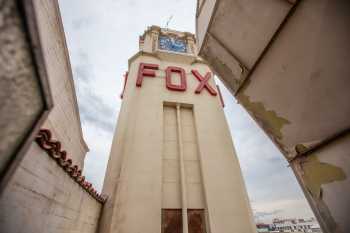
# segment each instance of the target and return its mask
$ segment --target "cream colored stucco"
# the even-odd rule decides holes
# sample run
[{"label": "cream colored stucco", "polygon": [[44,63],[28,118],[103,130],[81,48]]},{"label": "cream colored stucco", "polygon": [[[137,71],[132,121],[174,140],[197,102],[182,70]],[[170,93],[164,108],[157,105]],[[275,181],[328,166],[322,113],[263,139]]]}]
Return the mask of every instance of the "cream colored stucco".
[{"label": "cream colored stucco", "polygon": [[[103,204],[98,201],[77,183],[71,175],[59,166],[55,160],[33,140],[28,149],[11,176],[0,194],[0,233],[96,233],[101,210]],[[47,119],[42,127],[50,130],[52,134],[52,139],[61,143],[61,150],[67,151],[67,158],[72,159],[72,163],[82,169],[85,155],[88,149],[83,138],[69,59],[57,1],[47,0],[32,1],[35,7],[35,16],[38,20],[38,28],[40,35],[40,49],[43,54],[51,91],[53,96],[54,106]]]},{"label": "cream colored stucco", "polygon": [[12,176],[11,179],[0,197],[0,233],[45,233],[49,232],[56,233],[96,233],[98,221],[100,214],[102,205],[97,201],[81,187],[43,150],[34,142],[33,142],[21,163]]},{"label": "cream colored stucco", "polygon": [[34,2],[36,16],[39,24],[38,26],[42,48],[44,53],[44,57],[47,69],[48,77],[54,103],[54,107],[49,115],[47,119],[42,127],[50,129],[66,149],[72,159],[74,164],[78,165],[83,170],[85,156],[88,148],[83,138],[79,113],[76,97],[71,67],[60,14],[57,1],[38,0]]},{"label": "cream colored stucco", "polygon": [[[108,195],[109,199],[105,205],[101,221],[100,233],[150,233],[161,232],[161,212],[162,208],[179,205],[179,198],[171,198],[178,190],[176,185],[167,188],[164,183],[164,176],[170,179],[178,177],[179,163],[166,161],[166,156],[172,156],[170,152],[175,152],[176,156],[182,155],[176,150],[184,150],[185,165],[188,154],[198,156],[198,161],[188,165],[186,169],[195,173],[184,172],[187,180],[201,180],[199,187],[201,195],[195,195],[194,186],[187,185],[186,203],[197,207],[204,206],[207,214],[207,232],[220,233],[235,232],[246,233],[255,232],[252,216],[239,165],[223,110],[221,106],[219,96],[213,96],[204,88],[200,94],[193,93],[200,82],[191,73],[191,69],[196,69],[203,76],[210,71],[209,67],[201,62],[195,62],[199,59],[192,55],[175,54],[157,50],[150,51],[151,46],[147,44],[153,41],[152,36],[158,36],[150,29],[146,34],[144,45],[145,52],[140,52],[129,61],[129,74],[123,101],[113,142],[104,185],[103,193]],[[165,69],[169,66],[175,66],[183,68],[186,72],[187,80],[187,89],[184,93],[168,90],[165,85]],[[165,133],[164,111],[172,111],[163,106],[180,104],[185,110],[181,119],[185,125],[180,132],[176,133],[175,119],[169,120],[175,129],[169,133]],[[140,63],[151,63],[159,65],[159,69],[156,73],[156,77],[145,77],[141,88],[135,85]],[[196,147],[179,147],[180,143],[175,143],[178,133],[182,134],[183,144],[194,137]],[[164,140],[171,137],[175,140],[172,145],[164,146]],[[168,195],[169,199],[178,201],[166,204],[161,201]],[[210,85],[216,89],[213,76],[210,80]],[[194,123],[187,124],[192,118]],[[176,81],[176,74],[172,80]]]}]

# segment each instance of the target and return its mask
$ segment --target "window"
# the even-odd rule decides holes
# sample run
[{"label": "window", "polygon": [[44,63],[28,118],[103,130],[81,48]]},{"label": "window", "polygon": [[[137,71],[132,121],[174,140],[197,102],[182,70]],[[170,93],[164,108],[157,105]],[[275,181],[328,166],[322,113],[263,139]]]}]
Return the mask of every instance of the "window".
[{"label": "window", "polygon": [[162,233],[182,233],[182,214],[181,209],[163,209],[162,212]]},{"label": "window", "polygon": [[188,209],[188,227],[189,233],[205,233],[205,219],[204,210],[202,209]]}]

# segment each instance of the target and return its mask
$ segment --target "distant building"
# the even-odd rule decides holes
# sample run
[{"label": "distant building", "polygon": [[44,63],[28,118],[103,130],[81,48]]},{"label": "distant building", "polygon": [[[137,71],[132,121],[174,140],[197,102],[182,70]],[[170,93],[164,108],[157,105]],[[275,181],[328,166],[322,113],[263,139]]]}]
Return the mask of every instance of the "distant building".
[{"label": "distant building", "polygon": [[269,224],[262,223],[258,223],[256,224],[257,232],[260,233],[267,232],[271,232],[272,228],[273,227]]},{"label": "distant building", "polygon": [[273,220],[273,224],[275,232],[302,232],[306,233],[317,232],[322,232],[318,223],[315,218],[311,218],[309,219],[275,219]]}]

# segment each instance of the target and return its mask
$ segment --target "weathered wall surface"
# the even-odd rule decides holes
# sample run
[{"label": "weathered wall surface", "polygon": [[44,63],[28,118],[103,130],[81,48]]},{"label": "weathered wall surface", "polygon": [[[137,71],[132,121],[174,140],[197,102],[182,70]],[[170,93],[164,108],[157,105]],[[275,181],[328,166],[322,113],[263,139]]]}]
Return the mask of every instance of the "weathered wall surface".
[{"label": "weathered wall surface", "polygon": [[[81,233],[95,233],[97,226],[102,204],[95,199],[76,182],[42,149],[35,142],[31,142],[29,149],[24,155],[23,160],[19,162],[17,167],[9,178],[0,196],[0,233],[42,233],[46,232]],[[53,98],[54,106],[43,126],[53,132],[54,138],[61,142],[61,146],[67,153],[67,157],[72,159],[72,163],[82,169],[85,155],[88,149],[83,139],[82,134],[71,69],[57,1],[40,0],[32,2],[35,8],[30,12],[38,24],[29,24],[38,30],[37,37],[40,42],[36,45],[42,53],[44,64]],[[1,5],[4,20],[3,28],[6,33],[2,33],[0,39],[5,43],[4,52],[0,54],[3,58],[1,69],[6,73],[5,81],[9,80],[15,76],[13,71],[20,72],[20,77],[25,78],[27,82],[22,83],[20,78],[13,87],[1,82],[10,92],[3,92],[6,106],[11,106],[11,99],[7,98],[12,93],[17,93],[21,83],[27,87],[27,91],[32,91],[38,84],[31,80],[34,72],[30,59],[30,52],[24,41],[24,36],[20,31],[22,24],[9,16],[16,16],[15,8],[7,5],[14,2],[10,0]],[[36,110],[31,104],[42,105],[34,94],[32,97],[23,92],[25,99],[21,101],[21,107],[25,109]],[[31,116],[31,112],[27,110],[28,116]],[[11,45],[11,41],[19,42]],[[14,109],[15,111],[18,105],[13,105]],[[15,56],[18,60],[10,59]],[[18,123],[17,127],[24,127]]]},{"label": "weathered wall surface", "polygon": [[[349,184],[344,165],[349,163],[349,156],[344,156],[341,151],[349,150],[348,144],[343,142],[350,130],[350,91],[350,57],[349,53],[350,47],[350,14],[350,2],[345,0],[311,0],[289,1],[269,0],[265,1],[239,0],[208,0],[202,4],[216,4],[208,12],[206,6],[198,8],[197,29],[201,44],[200,55],[206,59],[242,105],[258,123],[290,162],[321,225],[325,232],[348,232],[350,224],[344,220],[348,215],[350,200],[348,196]],[[315,194],[314,186],[324,187],[327,192]],[[299,168],[306,167],[313,172],[311,176],[303,175],[305,171]],[[328,165],[321,162],[330,160],[330,169],[322,170]],[[335,148],[332,143],[338,144]]]},{"label": "weathered wall surface", "polygon": [[39,0],[34,3],[39,25],[38,26],[45,60],[54,103],[54,107],[46,122],[44,123],[44,127],[49,128],[60,142],[61,141],[69,155],[80,168],[83,168],[85,155],[88,149],[83,138],[78,108],[70,63],[62,24],[57,1]]},{"label": "weathered wall surface", "polygon": [[349,102],[350,96],[349,92],[350,82],[348,78],[350,71],[349,65],[350,35],[348,24],[350,17],[347,13],[350,8],[350,4],[345,1],[333,1],[329,5],[327,1],[314,1],[301,1],[263,57],[237,95],[239,101],[259,123],[289,159],[293,158],[298,153],[296,146],[300,144],[308,148],[321,144],[324,140],[337,134],[342,131],[350,128],[350,106]]},{"label": "weathered wall surface", "polygon": [[350,187],[350,161],[349,157],[350,145],[350,134],[348,133],[315,151],[306,156],[302,156],[292,161],[291,165],[300,183],[301,183],[305,193],[311,203],[315,213],[323,219],[322,225],[323,224],[332,232],[350,232],[349,216],[350,216]]},{"label": "weathered wall surface", "polygon": [[7,233],[95,233],[101,209],[101,204],[94,199],[83,189],[67,174],[59,167],[55,161],[51,158],[34,142],[18,168],[13,175],[0,200],[0,233]]},{"label": "weathered wall surface", "polygon": [[[284,1],[269,0],[261,2],[237,0],[238,1],[217,1],[215,11],[207,13],[202,11],[197,21],[212,18],[211,23],[203,40],[200,55],[207,59],[211,64],[230,90],[234,93],[239,101],[259,124],[268,134],[288,159],[292,159],[298,152],[296,146],[301,145],[309,149],[320,144],[327,139],[336,135],[350,127],[349,114],[350,114],[349,91],[350,83],[348,77],[350,73],[349,65],[350,35],[348,24],[350,17],[347,13],[350,8],[349,2],[344,0],[330,1],[326,0]],[[208,0],[207,5],[214,0]],[[258,8],[256,3],[261,4]]]},{"label": "weathered wall surface", "polygon": [[[32,51],[33,45],[38,43],[36,31],[27,26],[36,22],[31,15],[25,15],[20,10],[19,1],[11,0],[1,1],[0,12],[0,112],[0,169],[1,185],[0,190],[5,183],[4,179],[6,171],[6,177],[10,175],[9,170],[15,168],[14,164],[19,161],[30,143],[31,137],[42,123],[44,119],[44,111],[51,107],[51,100],[47,83],[47,78],[43,69],[42,51],[39,49]],[[30,8],[32,4],[21,4],[24,9],[24,5]]]}]

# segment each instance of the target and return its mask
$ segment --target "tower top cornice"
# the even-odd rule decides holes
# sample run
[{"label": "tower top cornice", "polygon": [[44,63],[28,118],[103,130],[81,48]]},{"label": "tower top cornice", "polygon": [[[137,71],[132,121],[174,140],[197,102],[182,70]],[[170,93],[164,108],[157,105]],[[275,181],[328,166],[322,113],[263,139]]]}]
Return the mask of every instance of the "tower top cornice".
[{"label": "tower top cornice", "polygon": [[152,53],[175,53],[182,56],[196,56],[197,52],[195,35],[193,33],[180,31],[175,30],[167,28],[162,28],[158,26],[154,25],[153,26],[149,26],[139,38],[139,50]]},{"label": "tower top cornice", "polygon": [[162,28],[156,25],[151,25],[153,26],[149,26],[140,37],[140,39],[144,39],[147,34],[156,33],[156,34],[167,35],[175,36],[179,38],[183,38],[183,39],[196,41],[195,35],[193,33],[180,31],[175,30],[167,28]]}]

